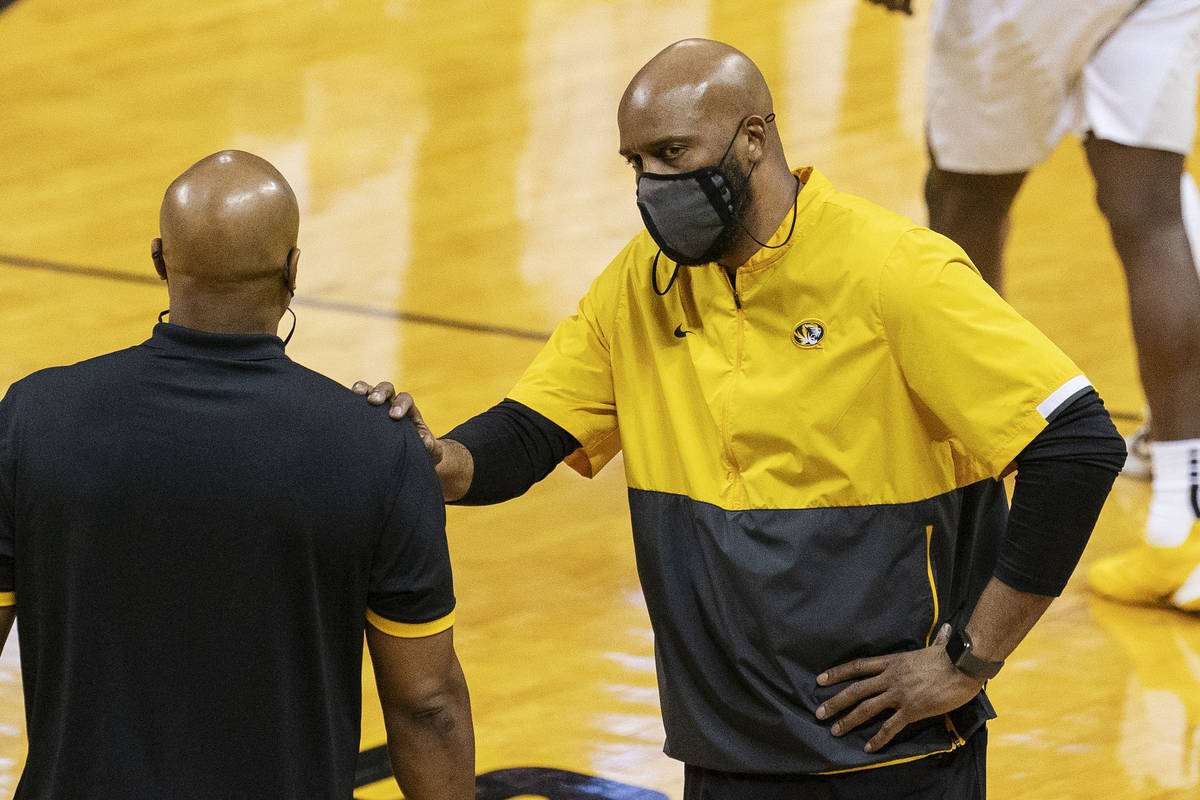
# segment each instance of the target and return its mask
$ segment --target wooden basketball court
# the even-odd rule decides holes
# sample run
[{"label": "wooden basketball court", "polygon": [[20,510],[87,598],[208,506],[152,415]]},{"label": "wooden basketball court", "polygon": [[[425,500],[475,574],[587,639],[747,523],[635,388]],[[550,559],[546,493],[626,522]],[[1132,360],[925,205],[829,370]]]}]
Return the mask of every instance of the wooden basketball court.
[{"label": "wooden basketball court", "polygon": [[[301,259],[291,357],[344,383],[385,378],[412,392],[439,433],[499,400],[595,276],[639,227],[632,173],[617,154],[616,103],[632,73],[667,43],[695,34],[729,41],[756,59],[774,90],[779,129],[793,164],[814,163],[838,186],[923,221],[922,99],[929,0],[916,0],[916,18],[893,17],[861,0],[509,0],[502,2],[390,0],[125,0],[19,0],[0,12],[0,389],[34,370],[143,342],[167,299],[147,256],[163,191],[171,179],[200,157],[224,148],[249,149],[278,165],[301,197]],[[450,537],[459,604],[456,640],[473,695],[482,798],[680,798],[683,769],[663,755],[651,635],[634,568],[622,469],[618,462],[588,483],[563,467],[521,499],[492,508],[450,510]],[[991,725],[991,796],[1032,800],[1189,798],[1200,793],[1200,618],[1118,606],[1089,595],[1078,575],[989,689],[1001,716]],[[1077,141],[1068,141],[1032,176],[1018,201],[1009,252],[1009,299],[1079,362],[1128,433],[1142,408],[1121,272]],[[0,662],[0,798],[14,791],[24,752],[23,702],[14,640]],[[1083,563],[1135,542],[1148,502],[1148,484],[1120,478]],[[363,782],[377,776],[383,733],[369,672],[364,672]],[[378,781],[359,789],[360,798],[397,798],[394,782]],[[80,397],[46,398],[47,403],[87,403]]]}]

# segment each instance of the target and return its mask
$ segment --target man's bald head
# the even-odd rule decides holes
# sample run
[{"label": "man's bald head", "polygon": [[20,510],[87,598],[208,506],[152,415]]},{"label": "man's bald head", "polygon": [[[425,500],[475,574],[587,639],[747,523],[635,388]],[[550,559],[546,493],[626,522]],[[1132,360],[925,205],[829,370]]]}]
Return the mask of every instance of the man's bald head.
[{"label": "man's bald head", "polygon": [[168,186],[160,211],[161,238],[152,240],[151,252],[157,273],[168,282],[172,323],[214,332],[241,333],[275,332],[294,290],[299,253],[296,247],[299,224],[297,199],[284,177],[269,162],[249,153],[227,149],[196,162]]},{"label": "man's bald head", "polygon": [[772,99],[765,80],[755,64],[742,52],[724,43],[703,39],[687,39],[668,46],[641,68],[631,81],[622,98],[619,110],[619,120],[631,121],[645,115],[726,127],[754,114],[766,117],[772,110]]},{"label": "man's bald head", "polygon": [[626,89],[617,110],[622,153],[638,171],[657,173],[684,172],[719,162],[742,123],[747,123],[751,139],[733,146],[734,157],[747,168],[756,165],[787,174],[786,162],[776,129],[767,124],[773,113],[772,97],[760,70],[744,53],[724,43],[702,39],[687,39],[666,47],[637,72]]},{"label": "man's bald head", "polygon": [[164,197],[160,214],[162,259],[170,279],[185,278],[191,283],[213,289],[265,278],[280,279],[298,239],[299,213],[296,198],[285,178],[267,161],[249,153],[228,149],[199,160],[170,184]]}]

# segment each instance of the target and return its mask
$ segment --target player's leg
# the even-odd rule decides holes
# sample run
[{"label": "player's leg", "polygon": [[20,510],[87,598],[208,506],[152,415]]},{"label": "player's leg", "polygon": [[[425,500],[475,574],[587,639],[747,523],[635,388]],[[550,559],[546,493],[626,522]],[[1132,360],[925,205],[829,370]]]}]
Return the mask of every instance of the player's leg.
[{"label": "player's leg", "polygon": [[1132,323],[1142,381],[1150,405],[1153,438],[1159,441],[1200,438],[1200,285],[1184,223],[1180,189],[1184,157],[1178,153],[1128,146],[1090,136],[1084,144],[1097,184],[1097,201],[1108,221],[1116,249],[1125,268]]},{"label": "player's leg", "polygon": [[[1144,410],[1144,421],[1133,433],[1125,437],[1128,453],[1122,474],[1143,479],[1150,479],[1152,475],[1150,423],[1151,417],[1148,405]],[[1200,273],[1200,189],[1191,175],[1185,171],[1181,177],[1180,186],[1183,220],[1195,267]]]},{"label": "player's leg", "polygon": [[1104,595],[1132,602],[1171,602],[1180,607],[1200,610],[1200,578],[1188,580],[1193,572],[1200,572],[1200,346],[1200,283],[1186,229],[1181,192],[1184,156],[1190,149],[1196,132],[1197,79],[1200,75],[1200,4],[1192,0],[1145,0],[1132,11],[1094,53],[1084,71],[1080,87],[1091,135],[1085,145],[1097,183],[1097,197],[1125,269],[1139,366],[1150,410],[1153,493],[1143,543],[1125,554],[1098,561],[1088,573],[1092,586]]},{"label": "player's leg", "polygon": [[[1155,478],[1144,546],[1094,565],[1090,577],[1094,588],[1117,599],[1148,602],[1165,599],[1177,591],[1200,562],[1200,533],[1195,522],[1200,514],[1197,479],[1200,468],[1200,283],[1184,222],[1180,189],[1184,158],[1180,153],[1128,146],[1090,136],[1084,145],[1097,183],[1097,200],[1109,223],[1113,241],[1125,269],[1140,374],[1152,417],[1150,452]],[[1179,605],[1200,605],[1198,596],[1179,598]]]},{"label": "player's leg", "polygon": [[1009,211],[1027,172],[1000,174],[975,174],[942,170],[931,153],[931,167],[926,177],[925,192],[930,228],[950,238],[962,247],[988,283],[998,292],[1003,293],[1003,277],[1002,254],[1010,223]]}]

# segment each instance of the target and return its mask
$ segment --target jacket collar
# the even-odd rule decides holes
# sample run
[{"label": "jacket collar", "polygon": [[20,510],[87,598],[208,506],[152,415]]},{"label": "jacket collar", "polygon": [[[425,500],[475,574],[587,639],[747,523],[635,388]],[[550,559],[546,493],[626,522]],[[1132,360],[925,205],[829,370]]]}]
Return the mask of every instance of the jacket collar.
[{"label": "jacket collar", "polygon": [[[833,188],[829,181],[812,166],[804,166],[791,171],[801,183],[795,202],[795,225],[793,229],[793,214],[789,213],[784,217],[776,231],[766,243],[767,247],[762,247],[737,269],[741,275],[770,267],[786,254],[794,245],[805,237],[815,220],[820,202]],[[724,269],[717,264],[712,264],[716,269]]]}]

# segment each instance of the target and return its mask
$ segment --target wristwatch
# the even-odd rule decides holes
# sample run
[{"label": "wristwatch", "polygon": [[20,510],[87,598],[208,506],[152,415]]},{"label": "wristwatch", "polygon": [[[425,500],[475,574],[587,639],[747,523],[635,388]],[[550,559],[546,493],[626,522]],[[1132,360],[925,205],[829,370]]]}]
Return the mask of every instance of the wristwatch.
[{"label": "wristwatch", "polygon": [[972,639],[963,628],[952,631],[946,646],[946,651],[950,660],[959,671],[978,680],[987,680],[995,676],[1004,665],[1004,661],[991,661],[983,659],[974,654]]}]

